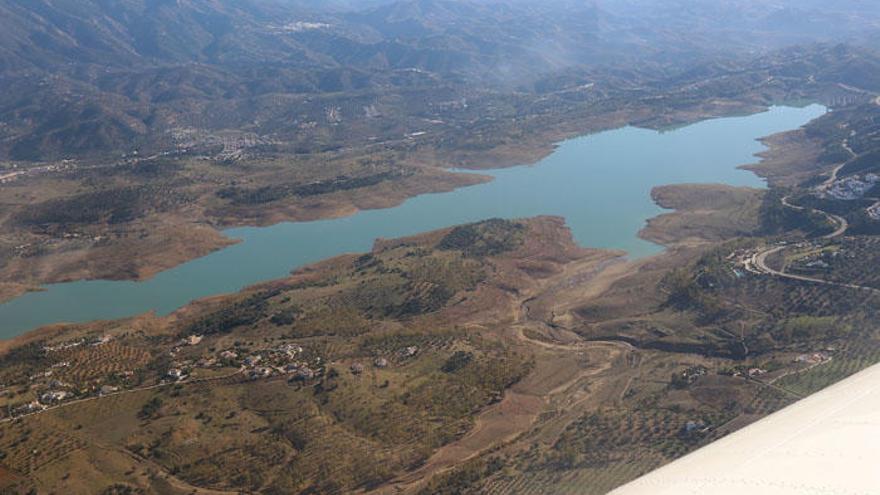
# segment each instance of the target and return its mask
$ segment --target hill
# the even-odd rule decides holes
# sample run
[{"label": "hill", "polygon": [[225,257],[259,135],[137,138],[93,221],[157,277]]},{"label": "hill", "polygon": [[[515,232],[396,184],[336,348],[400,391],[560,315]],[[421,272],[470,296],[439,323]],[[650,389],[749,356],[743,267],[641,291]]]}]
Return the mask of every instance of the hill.
[{"label": "hill", "polygon": [[[357,110],[384,102],[391,107],[367,112],[391,117],[398,123],[423,116],[423,109],[409,104],[413,91],[438,91],[445,95],[433,104],[443,104],[486,93],[510,99],[547,89],[547,80],[571,79],[572,73],[589,75],[577,78],[580,85],[603,82],[613,87],[637,87],[695,69],[724,56],[726,63],[794,44],[868,40],[876,34],[877,11],[846,2],[829,9],[798,3],[679,1],[674,9],[656,2],[610,0],[591,2],[560,0],[546,2],[479,0],[410,0],[330,3],[286,0],[81,0],[10,0],[0,4],[0,76],[5,90],[0,101],[0,159],[33,161],[113,155],[134,150],[167,151],[174,129],[226,129],[266,134],[265,122],[290,134],[305,122],[292,116],[310,114],[308,98],[321,95],[324,114],[354,98],[369,96]],[[258,109],[267,105],[286,115],[263,115]]]}]

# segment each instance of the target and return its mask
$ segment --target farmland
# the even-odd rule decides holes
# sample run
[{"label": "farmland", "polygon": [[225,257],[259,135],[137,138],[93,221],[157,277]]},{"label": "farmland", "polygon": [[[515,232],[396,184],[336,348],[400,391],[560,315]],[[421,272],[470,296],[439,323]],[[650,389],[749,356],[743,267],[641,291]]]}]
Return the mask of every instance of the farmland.
[{"label": "farmland", "polygon": [[871,285],[856,267],[875,252],[872,236],[852,235],[830,238],[798,226],[776,238],[761,221],[771,193],[720,186],[678,186],[655,190],[655,199],[679,209],[650,224],[642,234],[671,246],[664,255],[628,262],[617,253],[576,248],[562,219],[490,220],[402,239],[378,241],[370,253],[346,255],[300,269],[287,278],[254,286],[240,293],[196,302],[165,318],[147,315],[125,320],[55,328],[22,337],[3,357],[4,408],[0,449],[8,490],[162,490],[172,493],[260,492],[265,493],[547,493],[603,493],[880,360],[876,293],[831,283],[814,283],[748,270],[750,255],[785,241],[774,266],[786,273],[806,273],[807,264],[823,259],[822,278]]},{"label": "farmland", "polygon": [[[540,282],[516,267],[520,259],[545,256],[551,265],[570,259],[602,259],[606,256],[554,243],[568,234],[557,220],[547,219],[516,223],[498,220],[388,243],[365,255],[344,257],[299,271],[287,280],[269,283],[242,294],[197,304],[164,321],[153,317],[66,329],[55,338],[33,342],[5,356],[6,418],[3,422],[3,465],[16,474],[11,486],[63,487],[68,481],[58,471],[87,462],[76,482],[93,482],[91,490],[123,483],[155,485],[132,469],[102,477],[100,464],[87,464],[99,451],[121,465],[144,461],[187,485],[213,489],[288,493],[309,490],[331,491],[374,487],[427,460],[431,453],[459,439],[473,427],[474,414],[503,400],[506,391],[524,379],[534,366],[534,357],[515,340],[465,331],[461,324],[478,320],[494,327],[493,321],[510,318],[503,308],[515,301],[515,294]],[[527,232],[544,232],[546,238],[527,236]]]},{"label": "farmland", "polygon": [[[650,197],[665,211],[645,224],[639,236],[667,249],[648,258],[629,258],[622,252],[579,247],[562,217],[490,218],[401,238],[370,239],[350,253],[281,272],[284,277],[194,301],[172,312],[41,328],[0,344],[0,493],[193,494],[603,494],[880,361],[880,165],[880,57],[874,50],[835,44],[760,50],[737,30],[737,57],[701,51],[707,34],[651,32],[656,46],[684,46],[679,52],[608,58],[607,65],[558,67],[558,59],[498,42],[562,27],[538,1],[526,16],[519,2],[504,2],[504,9],[450,10],[457,2],[417,2],[364,15],[322,14],[340,25],[301,21],[269,26],[227,1],[146,2],[158,13],[174,5],[187,15],[152,19],[180,39],[107,40],[121,51],[94,50],[89,37],[75,47],[44,26],[2,38],[25,44],[41,39],[94,54],[89,64],[71,65],[38,41],[31,49],[53,59],[37,68],[17,50],[1,51],[0,68],[7,90],[0,97],[0,303],[46,284],[96,279],[140,281],[237,243],[224,229],[294,222],[316,226],[314,239],[338,242],[315,221],[397,206],[413,197],[483,184],[493,177],[463,172],[533,163],[552,153],[561,140],[614,128],[660,139],[682,125],[756,113],[773,106],[822,103],[832,110],[799,129],[767,137],[760,162],[747,168],[769,181],[766,189],[714,184],[675,184],[654,186]],[[90,21],[111,31],[138,17],[125,3],[92,11]],[[494,62],[514,59],[523,79],[505,86],[482,74],[506,71]],[[86,31],[64,2],[33,3]],[[582,182],[563,176],[578,189],[550,190],[548,195],[589,197]],[[214,21],[192,6],[211,8],[230,24],[202,31]],[[502,200],[525,203],[540,178]],[[617,193],[606,206],[638,216]],[[608,211],[600,210],[590,229],[615,223]],[[611,143],[608,159],[623,169],[619,143]],[[201,47],[199,53],[180,52],[181,38]],[[20,1],[0,22],[32,8]],[[531,62],[560,71],[532,75]],[[603,42],[577,30],[577,43]],[[616,185],[595,170],[600,189]],[[300,248],[284,242],[278,260]],[[442,24],[456,26],[455,33],[435,31]]]}]

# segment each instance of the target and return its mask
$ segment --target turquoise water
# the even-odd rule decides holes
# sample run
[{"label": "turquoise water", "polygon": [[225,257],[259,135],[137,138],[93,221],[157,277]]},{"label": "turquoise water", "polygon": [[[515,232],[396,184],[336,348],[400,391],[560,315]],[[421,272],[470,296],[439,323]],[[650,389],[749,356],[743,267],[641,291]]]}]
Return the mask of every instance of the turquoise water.
[{"label": "turquoise water", "polygon": [[92,281],[48,285],[45,292],[30,293],[0,306],[0,338],[9,338],[42,325],[61,322],[78,322],[125,317],[150,311],[166,314],[193,300],[217,294],[233,292],[257,282],[283,277],[296,267],[344,253],[369,251],[375,238],[393,238],[493,217],[518,218],[545,215],[564,216],[579,244],[590,247],[622,249],[637,258],[659,253],[663,248],[636,237],[646,220],[663,211],[651,201],[650,192],[653,186],[680,183],[723,183],[741,186],[764,187],[763,182],[753,174],[735,167],[754,161],[754,154],[764,149],[756,138],[799,127],[827,111],[815,104],[804,108],[776,107],[762,114],[711,120],[665,132],[628,127],[564,141],[554,153],[536,165],[489,171],[495,181],[450,192],[418,196],[395,208],[365,211],[347,218],[301,223],[286,223],[264,228],[240,228],[227,231],[227,235],[244,242],[164,272],[146,282]]}]

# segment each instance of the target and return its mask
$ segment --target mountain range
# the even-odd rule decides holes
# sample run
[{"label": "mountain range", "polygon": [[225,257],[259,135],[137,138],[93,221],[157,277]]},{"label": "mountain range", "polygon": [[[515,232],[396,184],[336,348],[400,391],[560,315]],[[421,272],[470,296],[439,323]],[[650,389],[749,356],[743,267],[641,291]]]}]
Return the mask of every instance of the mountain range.
[{"label": "mountain range", "polygon": [[[846,0],[827,6],[814,2],[735,0],[674,0],[675,6],[653,0],[537,1],[457,0],[147,0],[1,0],[0,5],[0,77],[5,91],[0,97],[0,159],[41,160],[102,154],[145,145],[150,134],[178,126],[180,118],[168,114],[198,115],[197,121],[211,120],[211,128],[240,128],[241,112],[228,102],[280,94],[301,102],[300,95],[399,95],[408,91],[453,87],[457,96],[475,91],[507,94],[539,91],[546,80],[575,71],[598,72],[639,85],[645,73],[666,74],[672,67],[683,72],[717,57],[749,57],[796,43],[872,40],[880,27],[880,9],[869,2]],[[207,112],[208,106],[235,113],[234,119]]]}]

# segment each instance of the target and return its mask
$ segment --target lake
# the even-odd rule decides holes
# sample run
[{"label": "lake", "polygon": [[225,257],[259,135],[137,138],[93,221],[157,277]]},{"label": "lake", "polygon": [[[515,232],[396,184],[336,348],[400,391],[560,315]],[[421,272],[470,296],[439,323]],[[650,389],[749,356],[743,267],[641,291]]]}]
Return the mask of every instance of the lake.
[{"label": "lake", "polygon": [[537,164],[483,172],[495,177],[491,182],[446,193],[421,195],[391,209],[363,211],[346,218],[297,223],[285,223],[263,228],[236,228],[225,233],[244,242],[168,270],[145,282],[89,281],[49,285],[44,292],[30,293],[0,306],[0,338],[9,338],[46,324],[121,318],[151,311],[167,314],[195,299],[236,291],[254,283],[283,277],[295,268],[344,253],[369,251],[375,238],[393,238],[494,217],[517,218],[547,215],[564,216],[581,246],[626,250],[632,258],[657,254],[663,248],[636,237],[646,220],[663,212],[652,200],[649,193],[654,186],[681,183],[723,183],[738,186],[765,187],[762,179],[736,166],[754,162],[754,154],[765,149],[757,138],[797,128],[822,115],[827,110],[818,104],[801,108],[777,107],[751,116],[714,119],[663,132],[627,127],[563,141],[555,152]]}]

